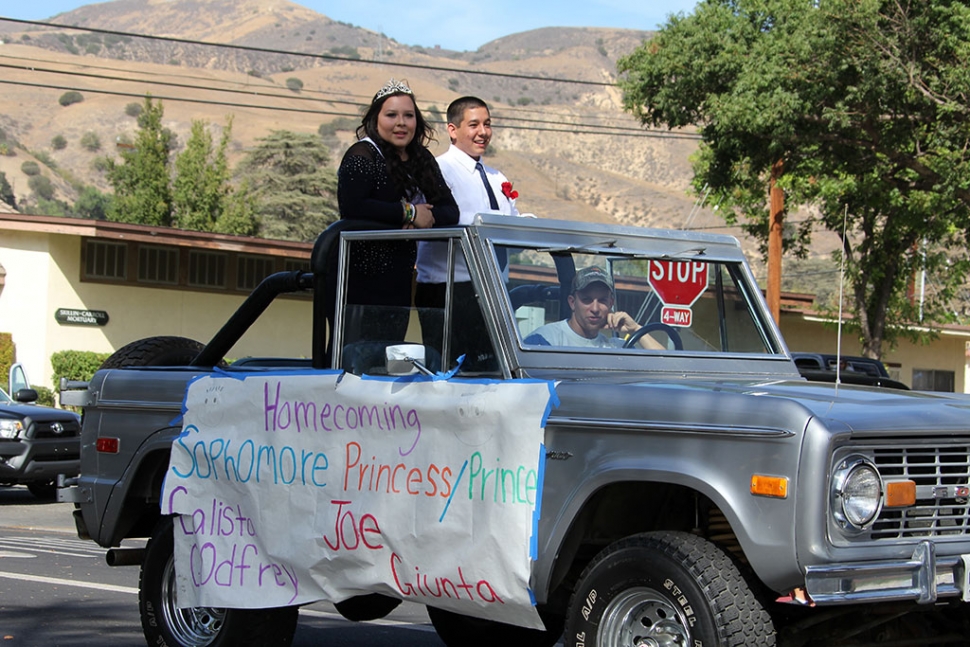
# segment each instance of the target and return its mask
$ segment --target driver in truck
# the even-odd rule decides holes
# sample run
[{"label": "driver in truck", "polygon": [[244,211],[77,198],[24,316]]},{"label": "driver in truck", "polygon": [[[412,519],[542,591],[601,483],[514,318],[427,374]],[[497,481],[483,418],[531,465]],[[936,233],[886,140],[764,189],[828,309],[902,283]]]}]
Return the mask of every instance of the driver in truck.
[{"label": "driver in truck", "polygon": [[[526,344],[545,346],[561,346],[611,348],[622,347],[628,337],[641,327],[627,312],[613,310],[615,298],[612,277],[599,266],[590,266],[577,271],[574,275],[568,301],[572,313],[569,318],[539,327],[524,340]],[[643,348],[659,350],[667,348],[648,335],[643,335],[638,344]],[[613,334],[604,334],[604,330]]]}]

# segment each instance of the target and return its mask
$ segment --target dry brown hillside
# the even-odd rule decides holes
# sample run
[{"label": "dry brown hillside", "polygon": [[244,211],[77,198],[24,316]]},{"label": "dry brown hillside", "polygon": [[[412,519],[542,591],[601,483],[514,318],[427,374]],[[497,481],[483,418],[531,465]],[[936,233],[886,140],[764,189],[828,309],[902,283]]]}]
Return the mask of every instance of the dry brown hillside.
[{"label": "dry brown hillside", "polygon": [[[491,104],[495,133],[490,161],[511,178],[520,194],[519,209],[542,216],[658,227],[684,227],[696,199],[687,193],[695,139],[647,134],[621,107],[621,93],[609,85],[568,83],[555,78],[611,84],[616,78],[615,61],[649,37],[649,32],[596,28],[547,28],[503,37],[469,52],[405,46],[377,33],[335,21],[287,0],[119,0],[82,7],[51,19],[52,23],[272,50],[268,52],[0,22],[1,129],[15,144],[12,157],[0,156],[0,169],[13,185],[19,202],[32,199],[21,164],[39,157],[44,173],[53,179],[58,199],[74,201],[79,183],[110,189],[94,163],[98,157],[116,154],[116,145],[134,134],[137,122],[124,109],[149,93],[163,101],[166,124],[184,144],[193,120],[204,119],[217,129],[233,114],[233,162],[257,139],[276,128],[310,132],[335,119],[359,119],[360,108],[390,76],[408,79],[423,109],[434,118],[457,96],[476,93]],[[701,208],[690,224],[736,235],[712,210]],[[354,135],[346,128],[330,141],[335,164]],[[57,100],[67,90],[81,91],[85,101],[62,107]],[[79,144],[86,133],[94,133],[102,145],[99,151],[86,150]],[[304,83],[299,93],[287,89],[286,80],[295,77]],[[478,71],[539,77],[527,79],[474,74]],[[51,140],[58,135],[67,140],[67,147],[55,151]],[[439,153],[447,146],[444,128],[439,127]],[[42,165],[49,159],[57,169]]]}]

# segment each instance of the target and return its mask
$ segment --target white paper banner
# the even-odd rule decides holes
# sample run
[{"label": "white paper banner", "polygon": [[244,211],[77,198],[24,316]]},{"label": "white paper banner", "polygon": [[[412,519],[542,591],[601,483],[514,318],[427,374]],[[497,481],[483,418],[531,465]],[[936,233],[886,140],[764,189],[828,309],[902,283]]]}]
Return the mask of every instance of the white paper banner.
[{"label": "white paper banner", "polygon": [[175,522],[175,565],[180,605],[246,608],[285,606],[323,600],[338,602],[358,594],[377,592],[466,614],[524,626],[541,627],[529,585],[542,483],[544,421],[556,397],[551,383],[538,381],[449,381],[426,378],[363,378],[334,372],[206,376],[191,383],[186,396],[182,435],[175,441],[163,492],[162,514],[182,514]]}]

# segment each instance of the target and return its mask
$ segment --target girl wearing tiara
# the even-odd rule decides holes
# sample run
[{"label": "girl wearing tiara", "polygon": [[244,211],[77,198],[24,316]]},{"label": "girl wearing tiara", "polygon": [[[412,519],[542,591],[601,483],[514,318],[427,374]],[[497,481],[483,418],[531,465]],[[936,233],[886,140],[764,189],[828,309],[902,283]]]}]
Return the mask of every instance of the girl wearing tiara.
[{"label": "girl wearing tiara", "polygon": [[[407,84],[391,79],[374,97],[357,130],[358,141],[345,153],[338,170],[338,204],[341,218],[374,221],[390,226],[409,229],[457,225],[459,209],[427,144],[434,140],[432,128],[424,119]],[[357,328],[362,339],[403,339],[409,316],[416,251],[416,243],[409,241],[375,241],[356,245],[350,268],[347,302],[365,308],[355,308],[357,321],[345,327],[348,333]],[[390,313],[386,307],[368,314],[366,306],[401,306]]]}]

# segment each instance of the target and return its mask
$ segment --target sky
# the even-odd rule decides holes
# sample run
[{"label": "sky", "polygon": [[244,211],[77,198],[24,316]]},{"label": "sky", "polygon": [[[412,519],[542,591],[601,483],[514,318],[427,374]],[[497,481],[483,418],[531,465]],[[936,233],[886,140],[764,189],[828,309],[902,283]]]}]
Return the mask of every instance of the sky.
[{"label": "sky", "polygon": [[[398,0],[299,0],[299,4],[323,14],[332,19],[385,34],[402,44],[429,47],[437,45],[459,51],[471,51],[496,38],[543,27],[609,27],[642,30],[655,30],[666,22],[668,15],[680,13],[690,14],[698,0],[668,0],[661,2],[650,0],[491,0],[484,2],[445,0],[420,0],[413,2]],[[43,20],[94,2],[79,0],[32,0],[28,2],[5,0],[0,4],[0,16],[28,20]]]}]

